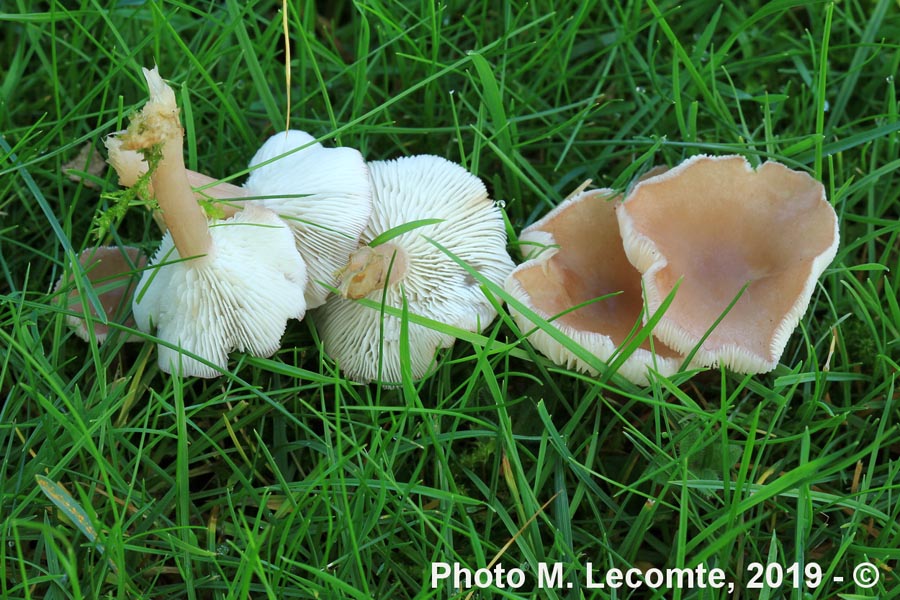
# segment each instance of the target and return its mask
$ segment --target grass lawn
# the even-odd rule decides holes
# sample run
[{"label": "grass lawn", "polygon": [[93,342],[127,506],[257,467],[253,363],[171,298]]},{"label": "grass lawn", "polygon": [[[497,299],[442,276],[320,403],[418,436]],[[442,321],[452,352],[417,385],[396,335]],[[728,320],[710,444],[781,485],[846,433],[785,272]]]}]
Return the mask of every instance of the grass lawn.
[{"label": "grass lawn", "polygon": [[[8,0],[0,3],[0,592],[2,598],[561,598],[900,598],[900,404],[896,387],[900,349],[900,113],[895,75],[900,69],[900,8],[895,0],[678,2],[666,0],[489,2],[371,0],[291,3],[284,24],[279,2]],[[653,164],[676,164],[693,154],[743,154],[755,165],[772,158],[821,180],[841,221],[841,244],[775,372],[748,377],[717,369],[685,372],[639,388],[609,370],[597,379],[557,367],[533,350],[504,308],[496,322],[441,354],[433,376],[392,389],[349,383],[322,352],[314,316],[289,323],[281,351],[266,360],[236,353],[222,378],[180,380],[158,370],[153,343],[126,344],[122,330],[99,348],[83,343],[68,328],[55,281],[70,271],[70,255],[97,244],[131,243],[152,252],[160,235],[147,210],[132,207],[98,240],[95,223],[114,202],[116,176],[104,168],[71,180],[64,165],[123,126],[148,95],[139,67],[157,64],[182,105],[187,167],[243,182],[248,160],[265,139],[289,123],[331,145],[356,147],[370,160],[425,153],[448,157],[483,179],[492,197],[505,203],[512,254],[519,260],[516,233],[548,212],[584,180],[621,190]],[[491,571],[492,587],[454,591],[451,578],[432,588],[433,563]],[[723,572],[732,589],[653,583],[675,568]],[[648,584],[637,590],[590,587],[611,569],[646,571]]]}]

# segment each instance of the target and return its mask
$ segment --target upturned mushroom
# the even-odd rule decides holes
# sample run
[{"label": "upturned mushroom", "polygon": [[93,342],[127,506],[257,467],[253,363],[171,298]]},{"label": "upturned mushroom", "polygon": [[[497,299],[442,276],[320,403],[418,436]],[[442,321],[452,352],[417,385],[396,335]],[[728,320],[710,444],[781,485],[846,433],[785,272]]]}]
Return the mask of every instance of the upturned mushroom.
[{"label": "upturned mushroom", "polygon": [[[398,309],[406,303],[409,314],[418,315],[468,331],[481,331],[496,317],[496,310],[485,296],[478,281],[448,255],[438,244],[495,284],[501,284],[514,266],[505,249],[506,237],[502,212],[488,196],[482,181],[458,165],[440,157],[423,155],[369,163],[373,189],[374,211],[362,236],[361,245],[349,258],[349,265],[340,274],[340,294],[334,295],[315,314],[326,354],[332,357],[349,379],[360,382],[378,381],[389,385],[401,382],[401,318],[381,311],[381,305]],[[408,326],[410,372],[415,380],[425,376],[433,364],[436,350],[452,346],[455,337],[411,321]],[[400,229],[399,234],[385,241],[383,234]]]},{"label": "upturned mushroom", "polygon": [[695,361],[703,365],[721,364],[739,373],[763,373],[775,368],[795,327],[805,312],[819,277],[835,257],[838,241],[838,218],[825,196],[824,186],[805,173],[795,171],[775,162],[766,162],[755,171],[742,156],[700,156],[691,158],[675,168],[637,184],[617,210],[624,249],[631,263],[642,273],[649,313],[655,312],[680,281],[674,299],[654,329],[654,334],[675,350],[687,354],[697,347]]},{"label": "upturned mushroom", "polygon": [[[506,280],[505,290],[536,315],[602,361],[609,363],[619,350],[629,342],[640,327],[644,307],[640,273],[628,262],[621,244],[615,210],[616,192],[608,189],[586,190],[587,182],[544,217],[521,232],[519,242],[526,261],[517,267]],[[669,376],[678,370],[683,357],[657,340],[648,337],[619,366],[618,373],[637,385],[648,385],[648,369]],[[523,333],[531,332],[528,339],[535,348],[557,364],[594,375],[599,374],[596,369],[555,339],[523,313],[510,306],[510,311]]]},{"label": "upturned mushroom", "polygon": [[252,203],[268,208],[278,214],[291,228],[297,248],[307,265],[309,279],[306,290],[307,308],[320,307],[337,283],[337,273],[347,265],[347,256],[355,250],[372,211],[372,192],[368,168],[359,151],[348,147],[326,148],[304,131],[290,130],[270,136],[250,161],[250,174],[243,188]]},{"label": "upturned mushroom", "polygon": [[[91,341],[91,331],[97,343],[104,343],[113,329],[109,323],[116,323],[133,328],[135,323],[131,313],[131,304],[138,273],[146,263],[146,258],[136,247],[101,246],[84,250],[78,257],[78,262],[86,277],[86,283],[92,287],[103,313],[102,317],[97,309],[80,291],[76,285],[74,272],[67,277],[61,277],[54,288],[56,292],[67,290],[65,305],[69,313],[64,320],[82,340]],[[138,341],[137,336],[129,336],[124,341]],[[91,317],[86,319],[85,306]]]},{"label": "upturned mushroom", "polygon": [[[291,228],[297,249],[307,265],[308,281],[305,293],[307,308],[320,307],[337,283],[336,273],[346,265],[347,256],[355,250],[372,210],[372,195],[367,166],[358,150],[346,147],[326,148],[305,131],[289,130],[272,135],[258,150],[249,163],[250,175],[243,186],[237,186],[191,170],[185,171],[198,201],[218,199],[217,210],[224,216],[232,216],[240,209],[251,204],[271,209]],[[116,171],[121,185],[128,187],[135,185],[149,167],[140,153],[123,149],[121,140],[113,137],[108,139],[109,161]]]},{"label": "upturned mushroom", "polygon": [[155,69],[143,71],[150,89],[150,99],[120,138],[122,150],[142,151],[154,155],[157,164],[151,174],[153,190],[168,229],[159,248],[142,277],[133,300],[134,319],[143,331],[155,329],[157,337],[165,343],[159,345],[159,365],[162,370],[187,376],[214,377],[227,366],[228,353],[237,350],[267,357],[277,350],[288,319],[304,317],[306,273],[304,262],[295,248],[290,228],[270,210],[253,205],[226,220],[209,220],[196,201],[183,163],[183,132],[173,91],[164,83]]}]

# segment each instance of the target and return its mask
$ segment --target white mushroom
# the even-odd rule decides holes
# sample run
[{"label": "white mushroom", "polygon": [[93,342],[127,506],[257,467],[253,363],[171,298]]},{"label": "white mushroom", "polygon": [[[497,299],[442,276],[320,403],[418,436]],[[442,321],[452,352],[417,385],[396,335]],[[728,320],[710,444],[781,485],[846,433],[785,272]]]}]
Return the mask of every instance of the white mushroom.
[{"label": "white mushroom", "polygon": [[357,247],[372,211],[372,191],[367,167],[360,153],[352,148],[325,148],[306,132],[290,130],[273,135],[265,142],[250,162],[251,173],[243,189],[253,198],[252,202],[273,210],[291,226],[297,248],[306,262],[309,274],[306,296],[308,308],[320,307],[337,283],[336,273],[346,266],[348,257]]},{"label": "white mushroom", "polygon": [[[406,301],[408,312],[470,331],[482,331],[497,315],[476,279],[431,241],[435,241],[493,283],[501,284],[514,266],[507,253],[504,223],[500,209],[489,198],[482,182],[460,166],[442,158],[425,155],[369,163],[374,195],[373,215],[362,237],[362,245],[350,258],[350,265],[342,272],[341,295],[332,296],[316,315],[324,347],[349,379],[362,382],[377,380],[388,384],[401,382],[401,319],[354,300],[358,297],[399,309]],[[432,365],[436,349],[451,347],[454,337],[419,324],[408,323],[411,377],[421,379]],[[412,223],[412,228],[373,247],[368,244],[383,234]]]},{"label": "white mushroom", "polygon": [[[655,312],[677,283],[681,282],[670,306],[655,327],[654,334],[674,349],[687,354],[703,340],[694,358],[703,365],[722,364],[738,372],[756,373],[774,370],[791,334],[807,308],[817,280],[836,254],[838,239],[838,218],[825,196],[824,186],[805,173],[794,171],[776,162],[766,162],[755,172],[742,156],[697,156],[664,173],[638,183],[617,211],[625,253],[643,276],[649,313]],[[736,298],[736,303],[704,341],[703,337]]]},{"label": "white mushroom", "polygon": [[226,221],[210,221],[211,246],[203,257],[181,261],[171,234],[167,233],[138,286],[133,305],[135,319],[141,330],[150,331],[155,327],[157,337],[176,346],[158,345],[159,365],[166,373],[180,370],[183,375],[209,378],[220,375],[220,371],[188,356],[185,352],[196,355],[223,369],[227,366],[229,352],[236,350],[262,357],[270,356],[278,349],[288,318],[302,319],[305,313],[303,294],[306,278],[305,267],[294,246],[290,229],[271,211],[251,205]]},{"label": "white mushroom", "polygon": [[[518,238],[523,252],[529,260],[517,267],[506,280],[505,289],[530,310],[602,361],[610,363],[619,349],[631,341],[644,313],[640,273],[628,262],[622,247],[615,211],[616,192],[608,189],[585,190],[583,185],[547,215],[524,230]],[[659,341],[648,338],[624,360],[617,372],[638,385],[648,385],[648,368],[665,375],[675,374],[680,366],[681,356]],[[598,373],[596,369],[531,321],[526,315],[510,306],[510,311],[523,333],[534,330],[529,336],[531,344],[555,363],[594,375]]]},{"label": "white mushroom", "polygon": [[182,149],[183,134],[173,91],[161,80],[157,71],[143,69],[150,88],[150,100],[121,137],[122,150],[143,150],[159,156],[158,164],[151,174],[152,186],[168,230],[161,245],[139,283],[133,302],[133,312],[138,326],[146,332],[156,328],[158,338],[167,343],[159,347],[159,367],[168,372],[180,371],[185,376],[215,377],[220,371],[194,358],[198,357],[222,369],[226,367],[228,353],[233,350],[247,351],[257,356],[268,356],[277,350],[288,318],[302,318],[305,312],[304,289],[306,281],[305,264],[295,249],[290,229],[272,212],[260,207],[250,207],[229,219],[208,221],[195,199],[183,162]]}]

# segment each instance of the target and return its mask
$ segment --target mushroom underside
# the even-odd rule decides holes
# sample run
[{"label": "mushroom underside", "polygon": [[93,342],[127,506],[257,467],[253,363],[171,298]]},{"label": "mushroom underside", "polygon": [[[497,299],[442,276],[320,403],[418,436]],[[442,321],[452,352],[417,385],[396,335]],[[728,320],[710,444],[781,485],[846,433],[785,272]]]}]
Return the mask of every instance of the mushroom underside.
[{"label": "mushroom underside", "polygon": [[690,352],[709,331],[697,353],[697,362],[707,365],[721,363],[741,372],[764,372],[775,367],[789,336],[807,307],[816,279],[833,258],[837,241],[837,217],[824,195],[824,187],[806,174],[794,171],[776,163],[766,163],[754,172],[742,157],[696,157],[666,173],[639,183],[618,210],[624,246],[630,260],[642,271],[650,313],[656,310],[677,285],[675,296],[654,333],[679,352]]},{"label": "mushroom underside", "polygon": [[[610,190],[589,190],[572,196],[543,219],[525,230],[520,238],[524,248],[534,248],[530,253],[533,258],[518,267],[507,281],[506,289],[530,309],[603,361],[609,361],[620,347],[627,345],[639,329],[644,306],[640,275],[628,261],[621,246],[615,214],[615,196]],[[647,365],[663,373],[675,373],[681,355],[648,335],[620,368],[620,373],[635,383],[647,384]],[[531,336],[532,344],[557,363],[595,374],[596,370],[543,331],[537,330]],[[513,308],[513,314],[522,329],[533,329],[536,325]]]},{"label": "mushroom underside", "polygon": [[[402,360],[399,343],[400,320],[378,308],[381,303],[398,311],[405,304],[409,313],[468,331],[482,331],[496,316],[496,310],[483,292],[478,281],[456,261],[460,260],[487,280],[500,285],[514,266],[506,250],[505,229],[501,211],[488,197],[483,182],[458,165],[439,157],[424,155],[369,163],[373,192],[373,213],[361,237],[361,246],[352,253],[351,264],[341,272],[340,294],[330,298],[316,317],[326,352],[335,360],[348,378],[358,381],[400,382]],[[411,322],[409,339],[412,379],[419,379],[427,375],[437,349],[451,346],[454,336]],[[368,246],[381,235],[399,228],[398,234],[385,243]],[[417,226],[402,230],[411,223]]]},{"label": "mushroom underside", "polygon": [[292,229],[297,249],[306,262],[309,275],[306,296],[308,308],[320,307],[338,283],[336,274],[347,264],[348,258],[357,248],[363,231],[372,213],[372,191],[368,168],[359,151],[347,147],[325,148],[306,132],[291,130],[272,135],[261,147],[250,161],[250,174],[243,188],[251,203],[265,207],[277,213]]},{"label": "mushroom underside", "polygon": [[[208,255],[182,261],[168,233],[141,280],[134,301],[135,320],[143,331],[155,329],[157,337],[166,342],[158,347],[159,367],[168,373],[179,371],[185,376],[214,377],[227,367],[228,353],[237,350],[261,357],[271,356],[277,350],[288,319],[302,319],[305,313],[304,293],[306,282],[305,266],[294,245],[291,231],[274,213],[260,207],[250,206],[229,219],[209,222],[213,242]],[[192,354],[216,366],[209,366]]]}]

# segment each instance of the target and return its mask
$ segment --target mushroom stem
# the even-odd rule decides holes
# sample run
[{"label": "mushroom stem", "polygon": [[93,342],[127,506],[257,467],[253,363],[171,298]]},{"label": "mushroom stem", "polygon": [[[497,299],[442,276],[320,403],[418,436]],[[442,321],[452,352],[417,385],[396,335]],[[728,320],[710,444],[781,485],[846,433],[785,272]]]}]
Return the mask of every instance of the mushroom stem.
[{"label": "mushroom stem", "polygon": [[400,281],[406,274],[408,267],[408,259],[404,250],[390,243],[385,243],[375,247],[363,246],[351,255],[347,267],[340,272],[341,279],[340,290],[344,298],[359,299],[364,297],[374,290],[382,289],[386,283],[392,285]]},{"label": "mushroom stem", "polygon": [[156,67],[152,70],[142,69],[150,90],[150,99],[139,114],[134,118],[122,139],[121,149],[126,150],[142,150],[159,153],[160,158],[151,178],[154,193],[179,255],[184,259],[206,255],[212,244],[205,213],[197,203],[185,167],[183,157],[183,132],[173,90],[160,77]]},{"label": "mushroom stem", "polygon": [[180,137],[167,139],[163,146],[163,154],[157,169],[151,176],[152,181],[163,216],[180,256],[184,258],[206,255],[212,243],[208,228],[207,218],[202,208],[197,204],[185,170],[182,153],[182,141]]}]

